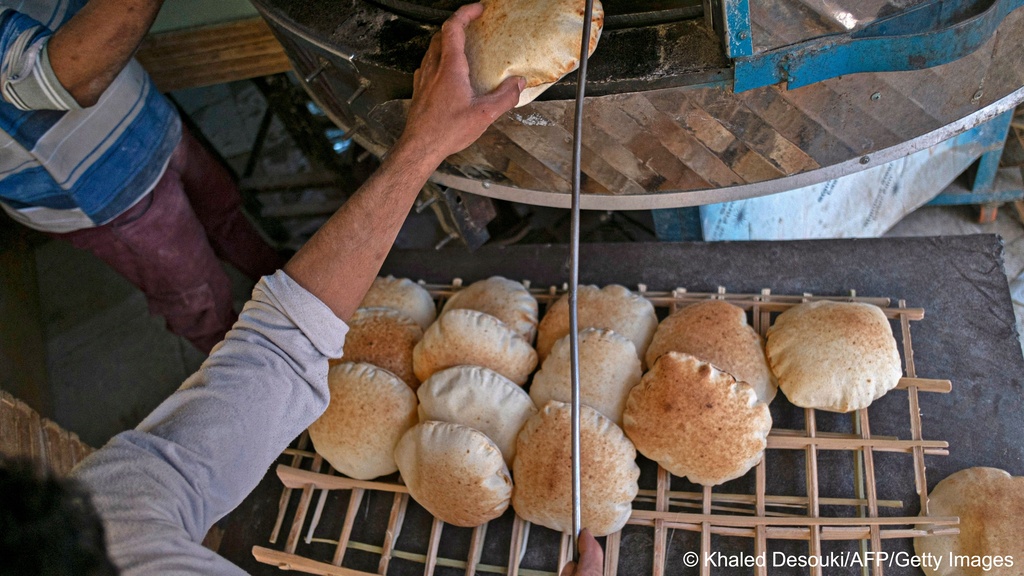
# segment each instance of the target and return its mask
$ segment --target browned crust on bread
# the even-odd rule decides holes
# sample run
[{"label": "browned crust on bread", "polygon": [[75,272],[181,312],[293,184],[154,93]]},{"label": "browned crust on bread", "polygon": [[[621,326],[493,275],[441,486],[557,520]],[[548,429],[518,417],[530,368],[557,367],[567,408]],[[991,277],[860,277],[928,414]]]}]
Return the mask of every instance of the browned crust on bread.
[{"label": "browned crust on bread", "polygon": [[359,308],[350,320],[348,332],[345,339],[342,362],[365,362],[386,370],[397,376],[414,390],[418,387],[420,382],[413,371],[413,349],[423,336],[423,332],[415,321],[396,310],[385,308]]},{"label": "browned crust on bread", "polygon": [[[571,481],[571,426],[569,405],[552,401],[528,421],[519,435],[513,471],[515,482],[512,501],[516,512],[526,520],[563,532],[572,530]],[[582,522],[596,537],[620,530],[631,514],[631,504],[638,491],[639,469],[635,462],[636,454],[633,445],[613,422],[587,406],[581,406],[580,418],[581,460]]]},{"label": "browned crust on bread", "polygon": [[630,393],[623,417],[625,432],[641,453],[660,464],[673,474],[686,477],[698,484],[717,485],[743,475],[761,460],[771,426],[771,418],[767,405],[757,400],[752,388],[710,365],[686,354],[671,352],[660,357],[652,369]]},{"label": "browned crust on bread", "polygon": [[791,402],[797,406],[839,412],[848,412],[866,407],[897,385],[903,373],[899,354],[889,321],[878,306],[865,303],[824,301],[815,301],[794,306],[779,316],[767,333],[766,356],[780,388]]},{"label": "browned crust on bread", "polygon": [[684,307],[661,322],[647,351],[646,360],[648,366],[653,366],[658,357],[670,351],[683,352],[710,363],[753,387],[760,400],[770,403],[775,396],[777,387],[766,358],[762,339],[746,321],[746,313],[742,308],[721,300],[709,300]]}]

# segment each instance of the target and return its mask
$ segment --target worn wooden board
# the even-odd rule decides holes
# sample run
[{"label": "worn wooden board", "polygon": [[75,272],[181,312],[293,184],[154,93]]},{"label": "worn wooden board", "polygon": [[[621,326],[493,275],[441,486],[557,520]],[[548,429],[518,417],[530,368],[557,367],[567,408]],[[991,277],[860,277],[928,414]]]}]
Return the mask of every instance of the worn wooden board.
[{"label": "worn wooden board", "polygon": [[48,469],[58,476],[66,476],[77,463],[95,450],[81,441],[76,434],[66,431],[54,422],[43,418],[28,405],[0,389],[0,455],[11,458],[28,460],[41,469]]},{"label": "worn wooden board", "polygon": [[143,42],[136,56],[150,74],[158,88],[163,92],[233,81],[283,72],[291,69],[290,61],[262,18],[252,18],[239,21],[149,35]]}]

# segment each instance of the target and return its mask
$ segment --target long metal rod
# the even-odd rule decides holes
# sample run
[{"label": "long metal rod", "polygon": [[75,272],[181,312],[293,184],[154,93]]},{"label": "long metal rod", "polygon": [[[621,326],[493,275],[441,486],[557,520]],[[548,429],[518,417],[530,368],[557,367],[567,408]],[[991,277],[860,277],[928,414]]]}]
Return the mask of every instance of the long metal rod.
[{"label": "long metal rod", "polygon": [[581,168],[583,115],[587,67],[590,43],[593,0],[586,0],[576,92],[573,144],[572,171],[572,188],[569,291],[568,299],[570,322],[569,331],[570,339],[571,417],[572,452],[572,527],[573,555],[575,559],[579,560],[579,535],[582,528],[581,523],[580,446],[580,394],[578,340],[578,316],[577,303],[579,268]]}]

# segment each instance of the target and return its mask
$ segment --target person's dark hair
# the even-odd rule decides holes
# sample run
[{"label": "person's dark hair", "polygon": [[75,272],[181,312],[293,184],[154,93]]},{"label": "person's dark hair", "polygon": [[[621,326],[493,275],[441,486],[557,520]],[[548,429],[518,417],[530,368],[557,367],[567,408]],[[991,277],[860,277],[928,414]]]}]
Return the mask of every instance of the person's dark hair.
[{"label": "person's dark hair", "polygon": [[58,478],[38,472],[28,461],[0,459],[0,576],[80,576],[98,576],[117,575],[117,570],[107,556],[104,541],[103,527],[86,491],[72,481]]}]

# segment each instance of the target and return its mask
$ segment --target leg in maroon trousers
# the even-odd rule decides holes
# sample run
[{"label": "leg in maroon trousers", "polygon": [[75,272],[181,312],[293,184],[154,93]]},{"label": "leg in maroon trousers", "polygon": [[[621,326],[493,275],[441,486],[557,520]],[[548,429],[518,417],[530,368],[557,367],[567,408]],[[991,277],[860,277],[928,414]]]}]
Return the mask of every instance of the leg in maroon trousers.
[{"label": "leg in maroon trousers", "polygon": [[[152,192],[127,211],[103,226],[53,236],[67,240],[77,247],[91,251],[146,294],[151,313],[165,317],[170,331],[187,339],[206,354],[224,335],[238,317],[233,309],[230,282],[208,241],[204,229],[194,213],[175,171],[170,166]],[[171,166],[180,162],[180,146],[171,159]]]},{"label": "leg in maroon trousers", "polygon": [[272,273],[284,265],[284,261],[260,236],[241,210],[241,196],[232,177],[222,164],[213,157],[191,133],[183,126],[182,142],[175,154],[182,153],[182,161],[177,165],[184,190],[199,220],[202,224],[214,252],[253,280]]}]

